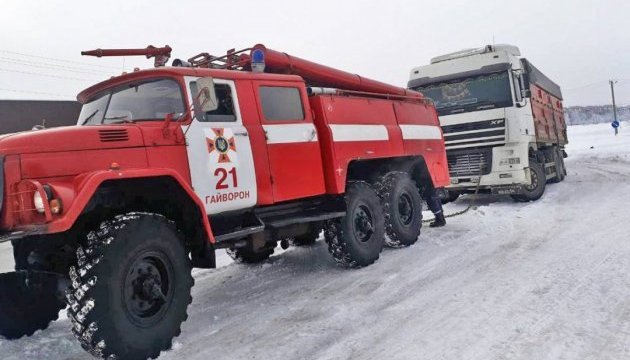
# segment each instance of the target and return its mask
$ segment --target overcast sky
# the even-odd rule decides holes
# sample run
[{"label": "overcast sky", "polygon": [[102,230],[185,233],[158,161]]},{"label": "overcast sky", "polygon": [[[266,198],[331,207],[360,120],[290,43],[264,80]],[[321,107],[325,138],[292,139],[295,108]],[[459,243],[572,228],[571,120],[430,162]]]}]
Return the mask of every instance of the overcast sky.
[{"label": "overcast sky", "polygon": [[94,48],[162,46],[168,44],[174,49],[172,58],[187,58],[200,52],[219,54],[230,48],[244,48],[260,43],[277,50],[371,78],[402,86],[407,83],[409,71],[412,67],[427,64],[431,57],[452,51],[494,43],[509,43],[519,46],[522,54],[562,87],[566,105],[610,104],[609,79],[619,79],[616,89],[618,103],[630,105],[630,0],[571,1],[555,0],[502,1],[498,0],[388,1],[329,0],[306,1],[248,1],[164,1],[160,0],[142,1],[62,1],[0,0],[0,99],[73,99],[78,91],[98,81],[121,72],[123,68],[152,67],[152,61],[142,58],[97,59],[80,56],[80,51]]}]

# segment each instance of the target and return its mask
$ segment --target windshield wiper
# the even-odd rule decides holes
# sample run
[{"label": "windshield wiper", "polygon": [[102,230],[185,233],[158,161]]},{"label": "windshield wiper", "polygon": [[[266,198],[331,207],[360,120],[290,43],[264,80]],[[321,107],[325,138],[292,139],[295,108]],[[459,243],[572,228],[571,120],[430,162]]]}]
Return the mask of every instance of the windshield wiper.
[{"label": "windshield wiper", "polygon": [[97,109],[85,119],[82,124],[83,125],[87,124],[87,122],[97,114],[100,110],[101,109]]}]

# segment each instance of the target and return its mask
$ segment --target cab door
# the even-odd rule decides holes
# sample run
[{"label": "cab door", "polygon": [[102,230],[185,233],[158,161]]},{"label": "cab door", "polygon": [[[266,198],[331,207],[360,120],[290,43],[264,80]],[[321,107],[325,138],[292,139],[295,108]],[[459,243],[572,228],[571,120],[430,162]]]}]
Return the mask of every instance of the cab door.
[{"label": "cab door", "polygon": [[257,81],[254,87],[259,107],[259,112],[267,143],[270,170],[274,202],[278,202],[324,194],[325,190],[321,153],[318,136],[312,117],[305,89],[302,83],[297,83],[274,81]]},{"label": "cab door", "polygon": [[[214,214],[226,211],[242,209],[252,207],[256,204],[257,196],[256,178],[250,141],[247,129],[243,126],[235,84],[230,80],[214,79],[215,89],[219,106],[217,110],[203,114],[197,114],[189,126],[182,126],[186,139],[191,178],[194,191],[204,203],[207,214]],[[186,77],[189,93],[189,103],[193,103],[191,98],[197,94],[196,77]]]}]

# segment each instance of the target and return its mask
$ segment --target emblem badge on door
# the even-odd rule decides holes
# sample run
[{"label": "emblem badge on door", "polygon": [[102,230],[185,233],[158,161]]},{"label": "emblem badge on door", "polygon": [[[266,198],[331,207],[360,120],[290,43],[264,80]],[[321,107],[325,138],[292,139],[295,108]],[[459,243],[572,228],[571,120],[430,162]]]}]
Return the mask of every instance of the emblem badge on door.
[{"label": "emblem badge on door", "polygon": [[207,146],[211,161],[218,163],[228,163],[235,160],[236,152],[236,146],[234,136],[231,129],[217,128],[211,128],[212,133],[206,134]]}]

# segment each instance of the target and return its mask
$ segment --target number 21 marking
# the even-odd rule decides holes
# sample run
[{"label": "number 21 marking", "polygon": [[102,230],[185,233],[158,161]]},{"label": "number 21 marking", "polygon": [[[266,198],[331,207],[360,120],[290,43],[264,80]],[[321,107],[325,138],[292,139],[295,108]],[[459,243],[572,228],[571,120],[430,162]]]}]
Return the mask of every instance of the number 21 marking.
[{"label": "number 21 marking", "polygon": [[232,187],[238,187],[236,168],[233,168],[229,171],[223,168],[217,168],[214,173],[214,176],[219,176],[219,179],[216,185],[217,190],[230,188],[230,186],[227,182],[228,174],[230,174],[232,178]]}]

